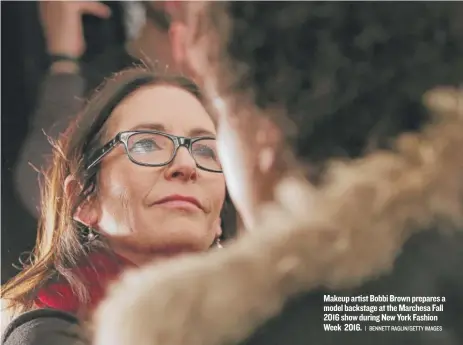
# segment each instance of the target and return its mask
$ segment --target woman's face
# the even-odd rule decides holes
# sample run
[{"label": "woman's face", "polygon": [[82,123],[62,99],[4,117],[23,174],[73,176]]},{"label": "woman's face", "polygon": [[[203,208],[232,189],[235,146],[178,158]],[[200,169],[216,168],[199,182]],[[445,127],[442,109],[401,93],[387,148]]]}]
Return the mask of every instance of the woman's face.
[{"label": "woman's face", "polygon": [[[210,247],[216,237],[220,235],[220,213],[225,196],[225,183],[223,174],[205,171],[198,168],[193,158],[185,147],[180,147],[173,161],[168,165],[161,167],[148,167],[137,165],[130,161],[122,143],[102,160],[98,182],[97,201],[98,216],[97,225],[99,230],[109,235],[116,245],[127,246],[142,251],[172,253],[187,251],[202,251]],[[176,86],[162,85],[155,85],[141,88],[128,97],[115,108],[108,122],[105,140],[111,140],[118,132],[133,130],[159,130],[174,135],[187,137],[204,136],[215,136],[215,129],[210,117],[200,102],[192,94]],[[159,202],[166,197],[195,200],[196,204],[185,201]]]}]

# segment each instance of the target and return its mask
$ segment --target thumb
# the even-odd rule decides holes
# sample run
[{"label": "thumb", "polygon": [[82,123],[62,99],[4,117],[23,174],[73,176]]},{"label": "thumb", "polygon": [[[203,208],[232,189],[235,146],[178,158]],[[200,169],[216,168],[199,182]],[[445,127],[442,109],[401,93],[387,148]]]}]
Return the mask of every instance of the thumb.
[{"label": "thumb", "polygon": [[185,35],[185,29],[186,29],[184,24],[176,21],[173,21],[169,30],[169,36],[171,43],[172,49],[172,53],[175,63],[180,66],[185,63],[185,45],[184,47],[185,41],[184,39]]},{"label": "thumb", "polygon": [[83,14],[87,14],[96,16],[102,18],[109,18],[111,14],[111,12],[110,8],[106,5],[98,1],[84,1],[83,3],[82,1],[81,13]]}]

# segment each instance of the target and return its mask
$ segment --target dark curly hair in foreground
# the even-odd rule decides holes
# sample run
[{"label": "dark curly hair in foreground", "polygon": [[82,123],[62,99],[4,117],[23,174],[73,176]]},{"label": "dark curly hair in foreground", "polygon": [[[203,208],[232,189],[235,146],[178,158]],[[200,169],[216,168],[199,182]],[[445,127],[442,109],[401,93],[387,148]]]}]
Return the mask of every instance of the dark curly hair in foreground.
[{"label": "dark curly hair in foreground", "polygon": [[[241,96],[249,97],[262,109],[283,108],[288,121],[283,125],[300,161],[306,162],[318,172],[317,177],[323,177],[323,164],[333,158],[354,158],[381,148],[392,148],[393,140],[399,133],[420,130],[428,121],[428,114],[423,105],[423,93],[439,85],[461,86],[463,81],[463,7],[461,3],[349,2],[245,2],[210,5],[208,12],[210,23],[217,28],[223,45],[218,62],[218,87],[223,94],[233,95],[238,105]],[[328,333],[323,331],[323,292],[306,294],[288,304],[279,316],[269,321],[248,340],[246,344],[402,344],[458,344],[463,337],[461,327],[463,317],[455,308],[462,303],[461,289],[463,282],[461,273],[463,238],[460,231],[453,237],[441,237],[438,230],[420,233],[407,243],[395,264],[394,273],[344,293],[352,295],[384,294],[433,296],[443,292],[452,302],[447,304],[438,321],[447,332],[429,334],[426,339],[418,333]],[[229,21],[227,25],[217,19],[225,16]]]},{"label": "dark curly hair in foreground", "polygon": [[244,74],[240,74],[224,88],[231,87],[231,91],[252,90],[255,103],[264,109],[276,104],[284,107],[290,120],[298,130],[297,136],[291,136],[300,159],[309,160],[311,164],[333,157],[354,157],[373,149],[389,146],[391,137],[402,131],[418,129],[427,118],[421,102],[423,93],[436,85],[457,85],[463,81],[463,7],[461,3],[350,2],[230,2],[225,6],[232,23],[226,48],[232,66],[246,66]]}]

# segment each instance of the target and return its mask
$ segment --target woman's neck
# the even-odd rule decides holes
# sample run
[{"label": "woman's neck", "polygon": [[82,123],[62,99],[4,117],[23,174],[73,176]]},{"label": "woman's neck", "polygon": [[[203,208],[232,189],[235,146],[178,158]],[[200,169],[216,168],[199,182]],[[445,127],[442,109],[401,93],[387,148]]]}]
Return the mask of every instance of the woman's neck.
[{"label": "woman's neck", "polygon": [[142,253],[136,253],[133,251],[125,250],[121,248],[114,248],[114,252],[118,255],[129,261],[138,267],[142,266],[147,263],[152,261],[153,259],[152,255],[150,255]]},{"label": "woman's neck", "polygon": [[184,247],[174,248],[165,248],[153,247],[153,248],[134,245],[135,244],[121,243],[114,241],[110,241],[110,245],[113,251],[119,256],[129,261],[136,266],[139,267],[151,262],[158,261],[162,261],[170,259],[187,253],[196,252],[193,249]]}]

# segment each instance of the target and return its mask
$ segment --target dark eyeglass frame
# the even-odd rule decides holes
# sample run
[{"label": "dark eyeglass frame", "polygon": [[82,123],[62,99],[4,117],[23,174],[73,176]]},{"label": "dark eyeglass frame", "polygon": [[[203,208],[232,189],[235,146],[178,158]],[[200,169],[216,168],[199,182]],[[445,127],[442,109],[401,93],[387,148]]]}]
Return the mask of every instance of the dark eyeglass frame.
[{"label": "dark eyeglass frame", "polygon": [[[216,140],[216,138],[208,136],[192,137],[175,136],[161,131],[151,130],[138,130],[134,131],[127,131],[119,132],[113,139],[109,141],[99,149],[88,157],[89,163],[85,169],[89,170],[95,166],[108,154],[121,143],[124,145],[126,154],[130,161],[137,165],[151,167],[159,167],[168,165],[174,160],[180,147],[186,147],[195,162],[197,167],[202,170],[215,173],[221,173],[224,171],[220,170],[208,169],[198,164],[194,155],[191,150],[193,144],[198,141],[206,139],[211,140]],[[171,157],[167,162],[160,164],[155,164],[141,163],[134,160],[129,153],[128,142],[131,136],[137,134],[157,134],[169,138],[174,144],[174,149]]]}]

